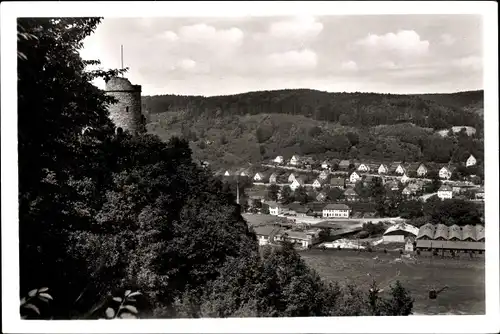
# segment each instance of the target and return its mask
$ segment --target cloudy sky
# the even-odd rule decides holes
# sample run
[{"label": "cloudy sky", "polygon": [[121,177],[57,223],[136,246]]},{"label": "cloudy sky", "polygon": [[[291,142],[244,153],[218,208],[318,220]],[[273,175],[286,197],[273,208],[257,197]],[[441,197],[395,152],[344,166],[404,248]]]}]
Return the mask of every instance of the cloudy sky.
[{"label": "cloudy sky", "polygon": [[308,88],[334,92],[351,91],[398,93],[450,92],[483,89],[482,34],[482,17],[475,15],[389,15],[351,16],[216,18],[105,18],[94,34],[87,39],[82,53],[83,59],[100,59],[104,68],[120,68],[120,45],[124,44],[124,64],[131,69],[126,76],[135,84],[143,85],[143,94],[222,95],[252,91],[291,88]]}]

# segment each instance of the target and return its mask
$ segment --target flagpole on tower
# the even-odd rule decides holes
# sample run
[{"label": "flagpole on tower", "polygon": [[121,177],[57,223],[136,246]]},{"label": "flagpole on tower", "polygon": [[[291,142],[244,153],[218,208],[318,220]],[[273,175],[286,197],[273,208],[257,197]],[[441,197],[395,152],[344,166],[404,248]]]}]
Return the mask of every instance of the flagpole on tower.
[{"label": "flagpole on tower", "polygon": [[[121,45],[121,69],[123,70],[123,45]],[[122,73],[122,78],[123,76],[123,72]]]}]

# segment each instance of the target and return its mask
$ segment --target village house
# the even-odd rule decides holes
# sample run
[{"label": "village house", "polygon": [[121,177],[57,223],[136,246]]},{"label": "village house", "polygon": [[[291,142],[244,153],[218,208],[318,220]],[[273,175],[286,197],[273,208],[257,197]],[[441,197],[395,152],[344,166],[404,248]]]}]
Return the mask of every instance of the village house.
[{"label": "village house", "polygon": [[259,244],[259,246],[264,246],[273,243],[275,239],[276,234],[280,232],[282,229],[281,227],[269,225],[265,225],[267,226],[258,226],[254,228],[254,231],[257,237]]},{"label": "village house", "polygon": [[330,181],[330,186],[331,188],[335,188],[344,189],[345,187],[345,180],[344,178],[340,178],[336,177],[338,178],[332,178]]},{"label": "village house", "polygon": [[378,170],[378,174],[386,174],[388,173],[388,169],[387,165],[383,164],[379,164],[381,165],[379,166],[377,172]]},{"label": "village house", "polygon": [[401,178],[401,183],[406,184],[410,179],[406,174],[405,172]]},{"label": "village house", "polygon": [[326,194],[323,192],[319,192],[317,196],[316,195],[316,200],[320,202],[321,202],[325,201],[326,197]]},{"label": "village house", "polygon": [[309,216],[320,217],[322,216],[322,212],[324,207],[325,207],[325,203],[317,202],[311,202],[313,203],[308,203],[307,206],[309,209],[308,214]]},{"label": "village house", "polygon": [[284,160],[283,156],[277,156],[273,161],[274,163],[279,164],[283,164]]},{"label": "village house", "polygon": [[354,189],[350,188],[346,190],[345,189],[344,196],[347,201],[356,201],[358,199],[358,195],[355,191]]},{"label": "village house", "polygon": [[341,160],[339,164],[339,169],[342,170],[348,170],[350,165],[350,161],[348,160]]},{"label": "village house", "polygon": [[288,205],[288,210],[293,211],[296,217],[305,217],[309,211],[309,208],[304,205],[303,205],[298,202],[295,202]]},{"label": "village house", "polygon": [[291,183],[295,180],[295,175],[292,173],[291,173],[288,178],[288,182]]},{"label": "village house", "polygon": [[277,182],[277,175],[276,173],[272,173],[269,178],[269,183],[274,184],[278,183]]},{"label": "village house", "polygon": [[451,187],[448,185],[442,185],[438,190],[437,196],[441,199],[443,200],[446,199],[451,199],[453,195],[452,187]]},{"label": "village house", "polygon": [[241,177],[245,177],[249,176],[249,171],[246,169],[240,169],[237,174]]},{"label": "village house", "polygon": [[300,157],[297,155],[293,155],[289,162],[290,165],[295,166],[299,165],[300,161]]},{"label": "village house", "polygon": [[291,190],[294,191],[300,187],[304,186],[304,182],[302,178],[295,178],[293,182],[290,185]]},{"label": "village house", "polygon": [[368,164],[361,163],[357,168],[357,171],[361,172],[366,173],[370,171],[370,169],[368,165]]},{"label": "village house", "polygon": [[322,214],[323,218],[349,218],[351,210],[348,205],[342,204],[327,204],[323,209]]},{"label": "village house", "polygon": [[324,170],[319,174],[319,178],[323,180],[326,180],[328,178],[329,174],[329,172],[325,170]]},{"label": "village house", "polygon": [[265,177],[265,174],[261,172],[258,172],[254,175],[253,180],[256,182],[263,182]]},{"label": "village house", "polygon": [[476,165],[477,161],[475,157],[471,154],[467,160],[466,161],[466,167],[468,167]]},{"label": "village house", "polygon": [[323,169],[329,169],[331,168],[331,164],[326,160],[322,162],[321,167]]},{"label": "village house", "polygon": [[302,231],[297,231],[289,230],[283,231],[283,230],[276,234],[275,239],[277,241],[287,241],[299,246],[303,248],[307,248],[319,242],[319,238],[316,235]]},{"label": "village house", "polygon": [[388,185],[386,185],[389,190],[394,191],[399,191],[399,186],[398,182],[395,181],[391,181],[386,184]]},{"label": "village house", "polygon": [[312,185],[314,187],[312,188],[318,189],[322,188],[326,182],[326,180],[318,178],[318,179],[315,180]]},{"label": "village house", "polygon": [[425,177],[427,175],[428,171],[427,167],[423,164],[423,163],[419,165],[416,172],[418,177]]},{"label": "village house", "polygon": [[224,176],[228,177],[229,176],[231,175],[229,171],[227,169],[224,174]]},{"label": "village house", "polygon": [[404,165],[400,163],[401,164],[398,164],[395,170],[396,175],[397,174],[400,174],[401,175],[406,173],[406,170]]},{"label": "village house", "polygon": [[269,214],[272,215],[277,216],[282,214],[284,210],[284,207],[279,203],[272,201],[268,201],[270,202],[265,202],[269,207]]},{"label": "village house", "polygon": [[438,173],[440,178],[443,179],[449,180],[451,177],[454,170],[454,168],[452,167],[443,166],[439,171],[439,173]]},{"label": "village house", "polygon": [[355,183],[361,179],[361,177],[358,173],[354,172],[349,176],[349,179],[350,183]]}]

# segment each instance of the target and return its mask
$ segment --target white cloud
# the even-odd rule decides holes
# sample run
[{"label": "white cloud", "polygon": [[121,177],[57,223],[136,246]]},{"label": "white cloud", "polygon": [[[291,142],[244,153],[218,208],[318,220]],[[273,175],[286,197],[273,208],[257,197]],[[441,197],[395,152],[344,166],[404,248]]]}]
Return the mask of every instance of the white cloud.
[{"label": "white cloud", "polygon": [[283,68],[306,69],[311,69],[316,67],[317,63],[317,56],[315,52],[308,49],[303,50],[299,51],[294,50],[281,53],[273,53],[268,56],[269,65],[274,68]]},{"label": "white cloud", "polygon": [[426,40],[421,40],[420,36],[413,30],[402,30],[395,33],[388,33],[384,35],[369,34],[368,36],[358,41],[357,44],[367,47],[393,51],[406,55],[418,55],[427,53],[430,43]]},{"label": "white cloud", "polygon": [[385,61],[379,64],[379,68],[386,69],[398,69],[402,67],[398,65],[392,61]]},{"label": "white cloud", "polygon": [[181,71],[191,73],[206,73],[210,72],[210,66],[207,64],[197,62],[189,58],[184,58],[176,63],[176,64],[170,67],[171,72],[172,71]]},{"label": "white cloud", "polygon": [[455,38],[449,34],[442,34],[440,37],[442,45],[443,44],[449,46],[453,45],[456,41],[456,38]]},{"label": "white cloud", "polygon": [[178,40],[179,39],[178,35],[174,32],[170,31],[166,31],[161,34],[161,36],[162,38],[168,41],[169,41],[173,42]]},{"label": "white cloud", "polygon": [[358,68],[356,62],[349,60],[350,61],[343,62],[341,65],[341,69],[347,71],[357,71]]},{"label": "white cloud", "polygon": [[243,31],[237,28],[233,27],[228,29],[224,29],[218,30],[214,27],[202,23],[202,24],[191,25],[189,26],[184,26],[179,29],[179,35],[183,40],[187,42],[200,43],[211,43],[240,44],[244,37]]},{"label": "white cloud", "polygon": [[311,38],[316,36],[321,33],[323,29],[323,25],[321,22],[317,22],[314,17],[303,16],[290,20],[283,21],[272,23],[270,26],[269,33],[272,37],[292,39],[297,38]]},{"label": "white cloud", "polygon": [[476,56],[469,56],[467,57],[460,58],[458,59],[452,60],[451,64],[455,67],[457,67],[463,69],[481,70],[483,65],[483,61],[482,57]]}]

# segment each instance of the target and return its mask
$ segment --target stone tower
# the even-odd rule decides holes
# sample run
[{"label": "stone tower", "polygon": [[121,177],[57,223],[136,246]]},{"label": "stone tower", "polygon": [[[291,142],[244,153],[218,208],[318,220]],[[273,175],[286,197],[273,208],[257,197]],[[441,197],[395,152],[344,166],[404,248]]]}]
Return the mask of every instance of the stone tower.
[{"label": "stone tower", "polygon": [[127,131],[133,134],[141,133],[145,131],[145,118],[142,113],[141,102],[141,85],[132,85],[128,79],[121,77],[111,77],[106,83],[106,93],[119,101],[117,103],[109,106],[109,116],[117,128],[117,132]]}]

